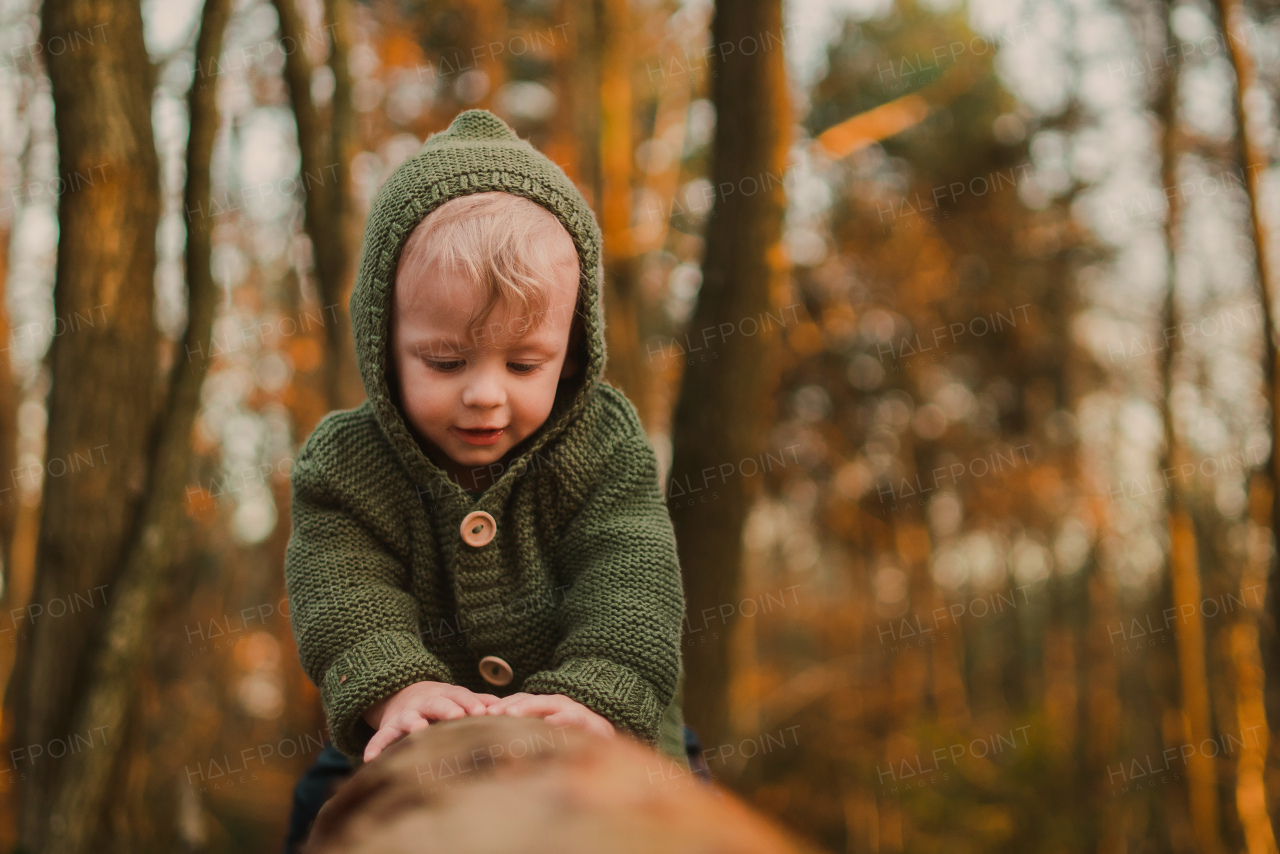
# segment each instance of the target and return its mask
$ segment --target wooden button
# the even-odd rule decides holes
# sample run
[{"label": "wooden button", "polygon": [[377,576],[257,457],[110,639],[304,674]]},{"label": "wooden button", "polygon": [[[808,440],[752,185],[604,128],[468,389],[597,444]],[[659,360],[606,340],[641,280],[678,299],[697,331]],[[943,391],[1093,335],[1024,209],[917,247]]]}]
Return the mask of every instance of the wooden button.
[{"label": "wooden button", "polygon": [[496,532],[496,522],[491,515],[483,511],[473,511],[464,518],[461,525],[461,535],[464,542],[473,547],[481,547],[489,543],[493,538]]},{"label": "wooden button", "polygon": [[344,684],[347,680],[348,679],[348,675],[343,674],[340,678],[340,684]]},{"label": "wooden button", "polygon": [[513,677],[513,671],[509,664],[499,657],[495,656],[485,656],[479,663],[479,669],[482,676],[489,684],[500,686],[510,683]]}]

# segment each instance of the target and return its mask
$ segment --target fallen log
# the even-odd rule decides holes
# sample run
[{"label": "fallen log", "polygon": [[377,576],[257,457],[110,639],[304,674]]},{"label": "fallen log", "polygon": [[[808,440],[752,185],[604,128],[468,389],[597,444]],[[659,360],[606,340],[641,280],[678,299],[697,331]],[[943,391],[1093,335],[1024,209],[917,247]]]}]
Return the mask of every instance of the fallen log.
[{"label": "fallen log", "polygon": [[498,716],[465,718],[436,723],[397,742],[347,780],[320,811],[305,849],[306,854],[412,854],[427,852],[470,854],[517,852],[525,854],[596,854],[601,851],[742,854],[817,854],[818,850],[764,818],[722,787],[699,780],[678,764],[623,734],[609,740],[575,727],[553,725],[531,717]]}]

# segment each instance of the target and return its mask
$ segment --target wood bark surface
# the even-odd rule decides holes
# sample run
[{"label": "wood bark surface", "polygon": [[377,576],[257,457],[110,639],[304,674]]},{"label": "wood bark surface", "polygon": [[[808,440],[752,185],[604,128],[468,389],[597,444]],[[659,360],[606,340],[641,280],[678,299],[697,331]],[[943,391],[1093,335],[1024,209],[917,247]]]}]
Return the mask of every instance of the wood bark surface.
[{"label": "wood bark surface", "polygon": [[535,717],[476,716],[435,723],[402,739],[344,783],[320,811],[305,849],[306,854],[404,854],[441,851],[478,854],[519,851],[525,854],[593,854],[604,851],[705,852],[748,854],[816,854],[817,850],[753,811],[725,789],[702,782],[666,757],[623,735],[608,740],[572,726],[555,726]]}]

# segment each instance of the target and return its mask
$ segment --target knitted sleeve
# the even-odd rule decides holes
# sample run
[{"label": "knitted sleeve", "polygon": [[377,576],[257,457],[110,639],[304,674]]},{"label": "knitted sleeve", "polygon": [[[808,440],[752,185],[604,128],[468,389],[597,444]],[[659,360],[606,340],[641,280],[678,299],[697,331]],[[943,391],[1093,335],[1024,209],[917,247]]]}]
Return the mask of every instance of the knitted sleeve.
[{"label": "knitted sleeve", "polygon": [[379,507],[361,487],[354,454],[317,453],[314,442],[308,442],[295,462],[292,477],[292,533],[286,550],[285,573],[291,624],[305,673],[320,689],[332,741],[346,756],[359,757],[372,732],[361,716],[370,705],[417,681],[453,682],[451,670],[421,642],[417,604],[408,591],[407,556],[398,556],[387,544],[393,539],[389,509]]},{"label": "knitted sleeve", "polygon": [[680,660],[680,631],[685,607],[673,527],[660,490],[656,456],[643,432],[627,436],[605,452],[605,473],[563,535],[557,557],[568,586],[562,611],[564,637],[554,652],[552,668],[529,675],[522,685],[526,693],[562,693],[590,708],[648,744],[656,744],[662,715],[674,695]]}]

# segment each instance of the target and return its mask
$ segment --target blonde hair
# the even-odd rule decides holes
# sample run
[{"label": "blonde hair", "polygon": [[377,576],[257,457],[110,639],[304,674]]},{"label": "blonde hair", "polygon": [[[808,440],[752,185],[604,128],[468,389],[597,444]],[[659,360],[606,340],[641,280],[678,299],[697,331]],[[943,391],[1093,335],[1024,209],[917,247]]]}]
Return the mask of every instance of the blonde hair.
[{"label": "blonde hair", "polygon": [[458,271],[486,296],[482,307],[468,321],[468,328],[475,329],[501,301],[518,310],[518,315],[533,319],[517,336],[522,337],[542,324],[550,302],[549,289],[553,271],[562,266],[579,267],[578,253],[569,232],[552,212],[536,202],[510,193],[493,191],[466,195],[448,201],[431,212],[412,231],[401,253],[395,276],[397,283],[402,273],[425,274],[430,267]]}]

